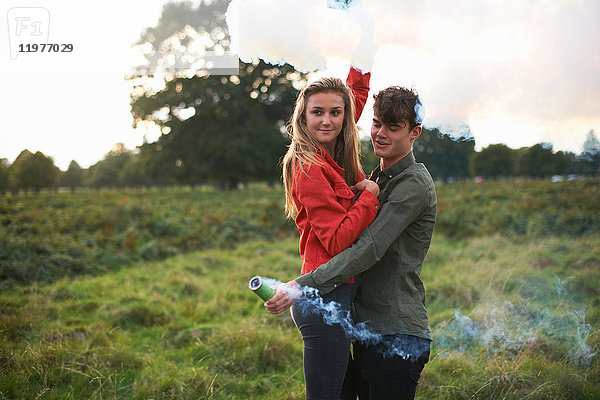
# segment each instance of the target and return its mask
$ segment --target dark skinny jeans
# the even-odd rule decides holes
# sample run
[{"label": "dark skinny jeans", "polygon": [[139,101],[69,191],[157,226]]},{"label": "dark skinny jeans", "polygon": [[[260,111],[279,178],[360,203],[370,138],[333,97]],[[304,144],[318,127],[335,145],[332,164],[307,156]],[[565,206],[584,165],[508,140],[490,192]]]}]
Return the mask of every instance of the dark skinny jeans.
[{"label": "dark skinny jeans", "polygon": [[[353,346],[353,357],[350,361],[340,400],[356,400],[357,396],[361,400],[413,400],[421,373],[429,359],[430,351],[430,340],[408,335],[399,334],[384,336],[384,342],[374,345],[366,345],[360,342],[355,342]],[[413,356],[408,358],[388,353],[391,348],[401,349]]]},{"label": "dark skinny jeans", "polygon": [[[350,355],[350,340],[346,335],[340,324],[329,325],[325,323],[321,312],[311,312],[309,308],[305,308],[295,302],[291,310],[292,317],[302,336],[304,344],[303,352],[306,393],[306,400],[338,400],[344,379]],[[356,282],[352,284],[343,284],[332,291],[322,296],[325,304],[334,301],[340,304],[343,311],[349,312],[356,293]]]}]

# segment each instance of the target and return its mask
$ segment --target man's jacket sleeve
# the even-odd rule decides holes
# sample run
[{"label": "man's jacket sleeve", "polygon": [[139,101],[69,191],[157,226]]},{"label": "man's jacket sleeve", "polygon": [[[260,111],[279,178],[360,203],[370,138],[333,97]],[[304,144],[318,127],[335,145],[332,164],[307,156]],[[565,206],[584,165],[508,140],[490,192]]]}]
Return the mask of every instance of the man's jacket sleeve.
[{"label": "man's jacket sleeve", "polygon": [[304,206],[307,218],[317,237],[331,258],[354,243],[361,232],[376,218],[379,202],[371,192],[364,190],[354,204],[347,211],[338,201],[338,197],[352,199],[354,194],[345,183],[332,188],[324,174],[322,167],[314,164],[309,167],[307,173],[299,172],[297,179],[295,194],[299,202]]},{"label": "man's jacket sleeve", "polygon": [[362,232],[356,243],[313,271],[295,279],[300,285],[313,287],[318,289],[323,295],[351,278],[369,269],[380,260],[391,245],[410,224],[415,221],[428,205],[427,192],[417,177],[413,176],[397,186],[391,194],[387,202],[382,205],[379,213],[371,225]]}]

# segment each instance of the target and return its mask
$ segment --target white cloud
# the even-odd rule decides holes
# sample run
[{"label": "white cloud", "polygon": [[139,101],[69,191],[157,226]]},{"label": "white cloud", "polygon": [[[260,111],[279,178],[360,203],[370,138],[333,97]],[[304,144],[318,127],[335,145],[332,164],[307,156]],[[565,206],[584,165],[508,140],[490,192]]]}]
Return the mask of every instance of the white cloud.
[{"label": "white cloud", "polygon": [[[424,97],[427,110],[426,123],[440,125],[468,123],[479,147],[492,143],[503,142],[513,146],[532,145],[540,141],[551,141],[558,148],[579,152],[587,131],[600,127],[600,5],[596,0],[552,0],[526,2],[511,0],[465,0],[453,1],[435,0],[392,2],[381,0],[363,0],[362,4],[375,21],[375,41],[379,46],[373,69],[373,88],[377,90],[391,84],[415,86]],[[239,24],[240,34],[248,40],[242,42],[240,53],[246,57],[259,57],[273,60],[279,56],[302,69],[311,69],[315,64],[314,60],[328,55],[350,61],[353,49],[344,42],[356,43],[361,28],[352,24],[343,12],[325,8],[320,0],[310,0],[302,3],[290,0],[280,0],[276,3],[257,0],[235,0],[243,6],[246,19]],[[286,24],[252,24],[254,13],[267,13],[266,21],[279,20]],[[307,26],[323,40],[318,41],[306,34]],[[269,33],[271,40],[253,40]],[[293,44],[284,52],[285,43]]]}]

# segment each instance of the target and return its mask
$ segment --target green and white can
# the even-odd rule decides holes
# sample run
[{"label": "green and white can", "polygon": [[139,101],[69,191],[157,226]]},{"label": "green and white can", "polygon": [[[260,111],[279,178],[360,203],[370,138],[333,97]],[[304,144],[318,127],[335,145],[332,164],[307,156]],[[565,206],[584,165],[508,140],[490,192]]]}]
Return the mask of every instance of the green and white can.
[{"label": "green and white can", "polygon": [[267,285],[263,283],[263,278],[259,276],[255,276],[250,279],[249,284],[249,289],[256,293],[259,297],[265,301],[269,300],[271,298],[275,295],[276,291],[272,288]]}]

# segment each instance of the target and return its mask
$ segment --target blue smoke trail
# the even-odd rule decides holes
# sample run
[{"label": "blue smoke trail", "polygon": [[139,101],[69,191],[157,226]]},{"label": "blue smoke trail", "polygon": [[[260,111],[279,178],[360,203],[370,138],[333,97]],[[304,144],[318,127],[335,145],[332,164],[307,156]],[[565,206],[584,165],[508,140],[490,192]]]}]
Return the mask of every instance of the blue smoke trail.
[{"label": "blue smoke trail", "polygon": [[[363,323],[354,324],[350,314],[347,310],[343,310],[340,304],[333,301],[325,303],[317,289],[305,286],[295,294],[296,300],[296,305],[300,307],[303,313],[312,313],[321,314],[325,323],[329,325],[339,324],[350,339],[360,341],[363,345],[376,348],[379,351],[386,357],[399,356],[404,359],[417,358],[426,351],[429,351],[429,346],[425,344],[425,341],[413,340],[407,337],[396,336],[392,339],[372,331]],[[278,281],[270,278],[263,278],[263,283],[273,287],[282,283]]]}]

